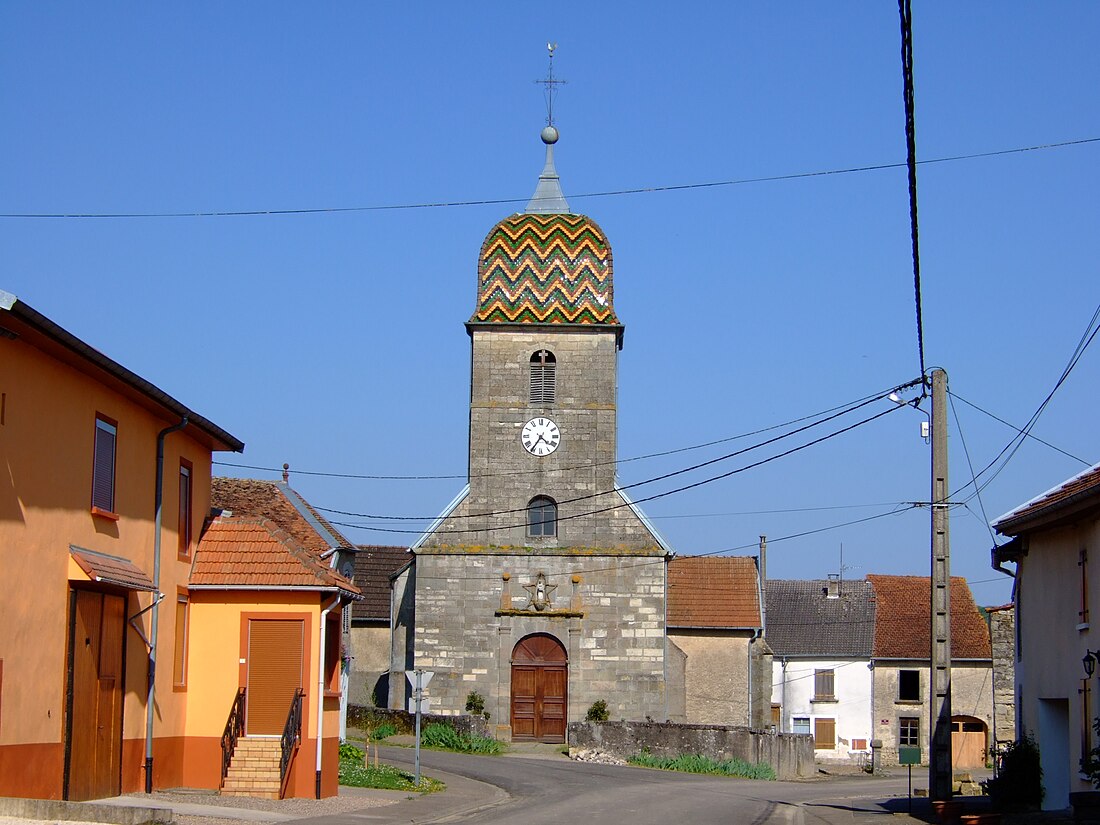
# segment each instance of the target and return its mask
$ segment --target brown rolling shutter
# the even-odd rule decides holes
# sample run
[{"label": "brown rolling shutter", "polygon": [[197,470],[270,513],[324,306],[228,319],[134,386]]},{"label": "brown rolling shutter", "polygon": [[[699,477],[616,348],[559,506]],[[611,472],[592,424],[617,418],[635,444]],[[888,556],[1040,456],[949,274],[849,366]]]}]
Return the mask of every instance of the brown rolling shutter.
[{"label": "brown rolling shutter", "polygon": [[114,512],[114,485],[116,438],[116,428],[108,422],[97,418],[96,423],[94,451],[92,506],[110,512]]},{"label": "brown rolling shutter", "polygon": [[246,733],[250,735],[278,735],[282,733],[295,692],[302,686],[302,665],[304,634],[304,620],[278,620],[254,619],[249,621],[248,666],[248,679],[246,701]]}]

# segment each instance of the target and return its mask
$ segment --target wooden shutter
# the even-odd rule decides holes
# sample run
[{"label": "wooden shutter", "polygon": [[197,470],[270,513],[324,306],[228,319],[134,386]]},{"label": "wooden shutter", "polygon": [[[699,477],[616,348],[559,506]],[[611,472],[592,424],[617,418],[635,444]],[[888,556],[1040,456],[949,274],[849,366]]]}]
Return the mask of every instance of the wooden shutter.
[{"label": "wooden shutter", "polygon": [[180,593],[177,597],[175,619],[176,623],[174,638],[173,683],[180,686],[186,684],[186,665],[187,653],[189,600],[187,595]]},{"label": "wooden shutter", "polygon": [[253,735],[277,735],[282,733],[295,692],[302,686],[302,664],[304,636],[304,620],[280,620],[254,619],[249,621],[248,680],[246,702],[246,733]]},{"label": "wooden shutter", "polygon": [[835,719],[831,718],[819,718],[814,720],[815,749],[835,749]]},{"label": "wooden shutter", "polygon": [[92,495],[92,506],[108,512],[114,512],[114,486],[116,438],[117,431],[115,426],[101,418],[96,418]]},{"label": "wooden shutter", "polygon": [[181,460],[179,475],[179,502],[178,525],[178,555],[186,557],[190,555],[192,511],[192,465],[185,460]]}]

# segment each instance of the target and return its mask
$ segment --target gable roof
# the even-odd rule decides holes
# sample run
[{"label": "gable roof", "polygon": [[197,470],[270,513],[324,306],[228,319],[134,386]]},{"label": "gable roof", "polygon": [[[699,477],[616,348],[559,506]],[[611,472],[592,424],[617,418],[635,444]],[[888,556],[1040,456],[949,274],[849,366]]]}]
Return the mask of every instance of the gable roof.
[{"label": "gable roof", "polygon": [[0,336],[20,339],[53,357],[96,379],[117,392],[133,398],[152,411],[175,421],[187,417],[187,433],[213,451],[243,452],[244,443],[148,381],[97,350],[8,292],[0,290]]},{"label": "gable roof", "polygon": [[[874,590],[876,615],[873,654],[876,658],[887,658],[929,660],[931,648],[931,584],[930,577],[882,575],[873,574],[867,576]],[[991,659],[991,647],[988,626],[979,613],[965,578],[952,576],[950,586],[951,659]]]},{"label": "gable roof", "polygon": [[356,546],[340,533],[285,482],[279,482],[221,477],[213,477],[211,484],[211,506],[216,509],[230,512],[225,515],[268,519],[286,532],[305,549],[319,553],[335,548],[354,550]]},{"label": "gable roof", "polygon": [[352,618],[364,620],[390,620],[390,575],[412,560],[413,556],[407,547],[365,545],[359,545],[355,560],[355,582],[363,594],[364,599],[354,605]]},{"label": "gable roof", "polygon": [[874,592],[869,581],[857,580],[839,582],[839,596],[830,598],[825,595],[830,582],[823,580],[767,580],[765,587],[765,597],[767,621],[766,640],[777,656],[853,657],[870,659],[873,649],[875,614]]},{"label": "gable roof", "polygon": [[1061,515],[1067,515],[1088,507],[1100,505],[1100,464],[1097,464],[1023,504],[995,520],[993,528],[1003,535],[1015,535],[1028,528]]},{"label": "gable roof", "polygon": [[667,625],[671,628],[753,629],[761,627],[757,570],[754,557],[715,556],[705,557],[680,556],[670,560],[668,567]]},{"label": "gable roof", "polygon": [[297,589],[338,590],[351,595],[358,595],[358,588],[332,568],[315,553],[305,549],[289,534],[266,518],[216,517],[207,528],[198,546],[189,581],[190,588]]}]

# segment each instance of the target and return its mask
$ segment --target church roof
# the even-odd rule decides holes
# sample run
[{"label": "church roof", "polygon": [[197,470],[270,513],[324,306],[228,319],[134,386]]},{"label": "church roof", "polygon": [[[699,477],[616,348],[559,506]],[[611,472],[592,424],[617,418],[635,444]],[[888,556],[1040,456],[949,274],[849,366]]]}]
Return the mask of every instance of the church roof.
[{"label": "church roof", "polygon": [[513,214],[497,223],[488,234],[479,254],[477,307],[469,323],[570,324],[620,326],[613,308],[612,256],[610,244],[601,228],[587,216],[572,213],[562,193],[553,160],[553,145],[558,139],[557,129],[549,125],[541,134],[547,150],[547,159],[535,192],[524,213]]}]

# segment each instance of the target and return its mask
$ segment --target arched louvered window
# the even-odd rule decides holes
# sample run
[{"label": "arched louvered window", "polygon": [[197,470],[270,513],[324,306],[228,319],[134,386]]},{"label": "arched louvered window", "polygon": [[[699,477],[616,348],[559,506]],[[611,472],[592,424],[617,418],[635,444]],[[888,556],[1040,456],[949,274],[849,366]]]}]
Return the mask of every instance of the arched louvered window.
[{"label": "arched louvered window", "polygon": [[530,501],[527,507],[527,535],[531,537],[552,537],[557,535],[557,505],[551,498],[543,496],[537,496]]},{"label": "arched louvered window", "polygon": [[556,389],[556,378],[555,374],[556,360],[553,353],[545,349],[535,352],[530,359],[530,404],[552,405],[555,401]]}]

